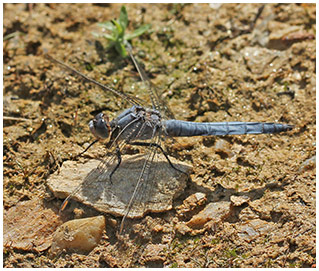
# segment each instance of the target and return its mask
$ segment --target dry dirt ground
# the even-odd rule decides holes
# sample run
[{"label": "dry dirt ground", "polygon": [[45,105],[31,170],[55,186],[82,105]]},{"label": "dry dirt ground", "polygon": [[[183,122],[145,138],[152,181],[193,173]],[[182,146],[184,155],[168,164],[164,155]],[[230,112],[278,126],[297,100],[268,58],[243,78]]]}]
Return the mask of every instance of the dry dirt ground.
[{"label": "dry dirt ground", "polygon": [[[101,213],[73,201],[61,218],[57,215],[62,200],[55,198],[47,186],[47,180],[61,165],[84,149],[85,144],[93,140],[86,124],[101,110],[112,116],[129,105],[124,101],[81,80],[44,58],[44,50],[93,78],[126,93],[146,99],[146,92],[139,91],[138,76],[129,61],[105,52],[106,42],[103,38],[97,38],[91,33],[102,31],[96,24],[118,17],[121,4],[4,4],[4,90],[3,155],[4,249],[4,267],[265,267],[314,267],[316,258],[315,185],[316,124],[315,113],[316,10],[314,4],[169,4],[127,4],[130,31],[142,24],[151,23],[151,30],[132,41],[135,54],[156,86],[161,89],[177,119],[202,122],[207,121],[265,121],[287,123],[296,126],[292,131],[274,135],[246,135],[238,136],[182,138],[166,147],[171,155],[192,165],[192,172],[184,193],[176,199],[172,210],[159,214],[150,214],[141,219],[130,221],[133,232],[118,239],[115,233],[120,219],[106,214],[107,225],[99,245],[86,254],[63,251],[53,258],[49,253],[53,233],[61,223],[74,218],[94,216]],[[220,204],[222,215],[207,219],[208,223],[197,224],[187,223],[210,204]],[[203,200],[186,205],[198,191],[205,194]],[[90,156],[100,156],[101,144],[93,147]]]}]

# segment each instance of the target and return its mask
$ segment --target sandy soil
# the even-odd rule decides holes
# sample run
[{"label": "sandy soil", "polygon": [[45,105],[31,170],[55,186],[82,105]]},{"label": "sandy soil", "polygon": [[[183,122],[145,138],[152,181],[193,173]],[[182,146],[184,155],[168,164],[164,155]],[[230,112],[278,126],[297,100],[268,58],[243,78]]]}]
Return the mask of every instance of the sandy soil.
[{"label": "sandy soil", "polygon": [[[93,36],[92,32],[102,31],[96,24],[118,17],[121,5],[65,4],[4,4],[4,132],[4,165],[4,267],[268,267],[314,267],[316,258],[315,187],[316,121],[315,117],[316,83],[315,67],[316,55],[315,47],[316,15],[314,4],[265,5],[257,4],[228,5],[206,4],[187,5],[173,4],[164,5],[134,4],[127,5],[130,22],[129,31],[145,23],[153,24],[151,30],[133,41],[134,52],[157,87],[161,89],[177,119],[196,121],[262,121],[288,123],[296,126],[292,131],[276,135],[234,136],[178,139],[167,147],[171,155],[194,166],[191,179],[183,194],[175,201],[173,210],[160,214],[151,214],[141,219],[131,221],[133,232],[122,238],[116,238],[115,229],[120,219],[105,214],[108,222],[100,244],[87,254],[63,252],[54,258],[49,253],[53,233],[62,222],[77,217],[87,217],[101,214],[83,205],[73,202],[61,219],[58,215],[61,200],[54,197],[46,185],[46,179],[66,161],[84,149],[86,143],[93,140],[86,123],[97,113],[103,111],[113,116],[129,104],[116,97],[80,80],[44,58],[44,51],[103,83],[145,100],[147,96],[139,87],[137,75],[129,61],[101,52],[101,45],[106,47],[106,41]],[[224,204],[227,214],[212,224],[206,224],[196,229],[183,230],[183,225],[210,203]],[[208,198],[188,213],[181,212],[185,199],[200,190]],[[91,152],[92,156],[100,154],[101,145],[96,145]]]}]

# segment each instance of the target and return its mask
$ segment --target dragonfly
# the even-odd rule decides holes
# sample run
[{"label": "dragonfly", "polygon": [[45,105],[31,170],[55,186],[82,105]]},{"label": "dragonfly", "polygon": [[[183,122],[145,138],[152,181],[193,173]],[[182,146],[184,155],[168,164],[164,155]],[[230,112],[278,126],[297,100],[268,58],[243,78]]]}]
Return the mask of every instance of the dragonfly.
[{"label": "dragonfly", "polygon": [[[270,134],[284,132],[293,129],[293,125],[270,122],[195,122],[179,120],[175,119],[173,114],[168,105],[160,96],[158,92],[154,87],[143,69],[134,57],[132,47],[128,44],[126,45],[129,56],[143,83],[146,85],[151,104],[150,106],[144,105],[141,100],[105,85],[91,78],[62,62],[54,58],[47,54],[46,57],[50,60],[57,63],[67,70],[104,90],[114,94],[128,102],[131,106],[118,115],[111,121],[107,114],[101,113],[97,114],[89,123],[89,129],[95,139],[81,154],[85,152],[94,144],[99,141],[107,141],[106,145],[109,151],[104,157],[98,167],[98,174],[94,173],[94,178],[107,179],[112,185],[112,178],[122,163],[122,152],[128,144],[135,146],[145,147],[145,159],[142,166],[134,189],[125,208],[119,229],[120,235],[123,231],[125,221],[136,205],[142,204],[139,200],[147,190],[144,188],[150,185],[149,178],[153,163],[157,153],[163,154],[170,167],[181,174],[187,174],[172,163],[167,153],[162,146],[167,138],[182,137],[205,136],[218,136],[252,134]],[[80,185],[65,199],[61,206],[60,211],[65,209],[69,201],[79,190]]]}]

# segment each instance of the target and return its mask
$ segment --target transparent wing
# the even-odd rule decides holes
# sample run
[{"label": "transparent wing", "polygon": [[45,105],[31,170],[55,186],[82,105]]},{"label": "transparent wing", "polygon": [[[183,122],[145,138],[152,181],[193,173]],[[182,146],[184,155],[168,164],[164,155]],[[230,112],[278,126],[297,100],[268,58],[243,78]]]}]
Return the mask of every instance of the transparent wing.
[{"label": "transparent wing", "polygon": [[128,203],[126,208],[120,225],[119,234],[121,234],[123,230],[126,218],[130,216],[130,212],[136,212],[136,209],[140,211],[144,214],[146,207],[147,201],[149,197],[150,194],[147,195],[143,193],[146,189],[145,188],[152,184],[148,182],[151,165],[154,159],[156,153],[155,146],[150,145],[150,148],[147,150],[142,168],[141,167],[141,172],[138,178],[133,192],[130,199],[129,203]]},{"label": "transparent wing", "polygon": [[89,77],[73,68],[62,62],[52,57],[48,54],[46,54],[45,57],[51,61],[57,63],[65,69],[73,73],[87,81],[94,84],[98,86],[102,89],[106,91],[111,92],[117,96],[118,96],[130,103],[132,105],[140,105],[144,103],[139,99],[111,88]]},{"label": "transparent wing", "polygon": [[[186,181],[188,177],[187,168],[175,163],[171,163],[161,146],[161,137],[159,133],[150,140],[140,144],[146,145],[144,156],[137,164],[141,169],[138,174],[138,178],[133,178],[134,186],[134,190],[128,203],[120,225],[119,234],[121,234],[131,227],[127,227],[127,218],[139,218],[150,212],[156,213],[170,210],[173,206],[173,201],[184,189],[186,185]],[[137,142],[132,142],[131,145],[136,145]]]},{"label": "transparent wing", "polygon": [[155,109],[162,113],[162,117],[169,119],[173,119],[175,118],[173,113],[165,100],[161,98],[161,95],[159,95],[157,88],[153,85],[146,74],[146,73],[141,66],[137,61],[134,56],[132,52],[132,48],[130,44],[128,42],[127,45],[127,50],[129,53],[131,59],[142,80],[147,87],[149,91],[150,97],[152,103],[153,109]]}]

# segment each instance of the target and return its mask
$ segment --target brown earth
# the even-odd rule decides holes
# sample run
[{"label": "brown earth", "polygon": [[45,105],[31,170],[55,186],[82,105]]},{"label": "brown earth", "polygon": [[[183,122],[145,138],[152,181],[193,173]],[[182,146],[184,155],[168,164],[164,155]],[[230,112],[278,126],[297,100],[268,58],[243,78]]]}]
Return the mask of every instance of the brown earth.
[{"label": "brown earth", "polygon": [[[44,51],[92,77],[123,92],[146,99],[146,93],[139,89],[139,78],[130,62],[103,52],[100,48],[107,45],[105,40],[94,37],[91,33],[101,31],[97,23],[119,17],[120,4],[4,4],[4,97],[3,147],[4,183],[4,267],[260,267],[314,267],[316,256],[315,164],[316,126],[315,111],[316,11],[315,4],[192,4],[127,4],[130,22],[129,31],[145,23],[153,24],[150,31],[132,41],[135,55],[144,65],[154,84],[162,90],[177,119],[196,121],[262,121],[288,123],[296,126],[291,132],[274,135],[251,135],[178,139],[167,148],[172,156],[193,165],[193,173],[184,194],[175,201],[173,210],[160,214],[151,214],[142,219],[130,221],[132,228],[131,234],[117,239],[115,232],[120,219],[106,215],[108,223],[100,244],[88,254],[62,252],[58,257],[50,258],[49,251],[53,233],[61,222],[77,217],[87,217],[101,214],[83,205],[73,202],[61,219],[58,215],[61,200],[55,198],[46,186],[46,180],[61,164],[80,152],[93,139],[86,124],[97,112],[105,111],[112,117],[129,105],[113,95],[82,81],[44,58]],[[202,217],[209,206],[218,213],[218,218]],[[89,154],[98,156],[101,145],[96,145]],[[203,193],[197,199],[193,194],[199,191]],[[202,224],[194,224],[197,218]]]}]

